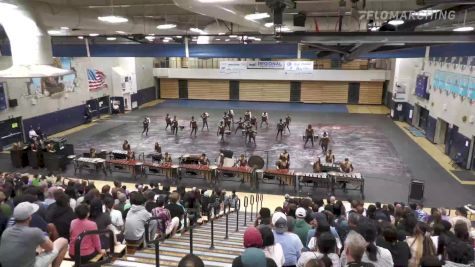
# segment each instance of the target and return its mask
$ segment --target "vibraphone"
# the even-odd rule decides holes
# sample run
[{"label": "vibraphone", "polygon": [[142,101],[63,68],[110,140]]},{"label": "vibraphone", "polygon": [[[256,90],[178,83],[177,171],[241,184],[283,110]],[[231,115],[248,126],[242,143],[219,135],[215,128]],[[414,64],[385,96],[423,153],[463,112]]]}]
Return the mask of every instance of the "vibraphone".
[{"label": "vibraphone", "polygon": [[335,162],[337,163],[322,163],[322,171],[325,172],[332,172],[330,171],[336,172],[340,172],[341,170],[339,162]]},{"label": "vibraphone", "polygon": [[[361,174],[362,173],[351,173],[333,172],[329,172],[328,175],[332,180],[332,192],[333,194],[337,185],[342,185],[341,187],[344,191],[345,192],[348,190],[359,190],[363,199],[364,199],[364,179]],[[348,188],[347,185],[350,184],[354,186],[354,188]]]},{"label": "vibraphone", "polygon": [[[216,171],[217,167],[216,166],[212,166],[196,164],[180,164],[179,168],[181,173],[184,171],[185,172],[196,172],[201,173],[204,179],[209,182],[213,182],[215,180],[216,176]],[[180,177],[182,176],[180,173]]]},{"label": "vibraphone", "polygon": [[280,182],[291,186],[295,186],[297,184],[296,181],[297,177],[294,171],[293,170],[285,169],[267,169],[264,171],[264,175],[270,175],[275,177],[280,180]]},{"label": "vibraphone", "polygon": [[312,183],[314,187],[321,188],[325,188],[328,193],[330,189],[332,184],[331,179],[328,178],[328,174],[326,173],[295,173],[298,177],[299,183],[299,187],[301,182],[302,183],[307,184]]},{"label": "vibraphone", "polygon": [[101,170],[106,174],[105,165],[106,160],[105,160],[101,158],[96,158],[80,157],[74,159],[74,168],[75,174],[78,169],[80,173],[83,169],[98,171]]},{"label": "vibraphone", "polygon": [[122,159],[126,159],[127,157],[127,151],[123,150],[113,150],[112,152],[111,150],[112,159],[117,160]]},{"label": "vibraphone", "polygon": [[173,164],[169,162],[161,163],[156,163],[144,162],[143,166],[143,170],[145,174],[158,173],[165,173],[165,175],[169,178],[176,178],[178,175],[178,165]]},{"label": "vibraphone", "polygon": [[229,173],[236,174],[242,176],[244,182],[253,185],[254,172],[254,168],[248,166],[240,167],[241,166],[229,167],[222,166],[217,168],[218,170],[218,177],[224,173]]},{"label": "vibraphone", "polygon": [[135,160],[119,160],[113,159],[115,160],[108,160],[106,161],[107,167],[111,175],[113,171],[124,172],[122,171],[130,172],[134,177],[135,178],[138,174],[143,175],[143,162]]},{"label": "vibraphone", "polygon": [[198,164],[198,162],[201,156],[201,154],[184,154],[179,158],[180,160],[180,164]]}]

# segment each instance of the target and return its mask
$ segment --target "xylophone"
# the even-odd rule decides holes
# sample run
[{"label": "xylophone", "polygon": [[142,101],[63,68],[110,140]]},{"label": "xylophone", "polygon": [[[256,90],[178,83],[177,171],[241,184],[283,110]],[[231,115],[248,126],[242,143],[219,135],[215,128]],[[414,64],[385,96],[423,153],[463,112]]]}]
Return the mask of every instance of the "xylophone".
[{"label": "xylophone", "polygon": [[322,163],[322,171],[325,172],[332,172],[330,171],[336,172],[340,172],[341,170],[339,161],[334,163]]},{"label": "xylophone", "polygon": [[130,172],[135,178],[138,174],[143,175],[143,168],[142,168],[144,163],[142,161],[132,160],[120,160],[114,159],[112,160],[107,160],[106,163],[110,173],[112,174],[112,171],[122,171],[127,170],[125,171]]},{"label": "xylophone", "polygon": [[126,159],[127,157],[127,151],[123,150],[113,150],[112,152],[111,150],[112,158],[116,160],[121,159]]},{"label": "xylophone", "polygon": [[101,158],[96,158],[80,157],[74,159],[74,166],[75,174],[77,170],[82,171],[82,169],[94,170],[95,171],[103,170],[104,174],[106,174],[105,167],[105,162],[107,161]]},{"label": "xylophone", "polygon": [[279,180],[285,184],[289,185],[294,186],[296,185],[295,181],[297,176],[296,175],[294,171],[289,169],[267,169],[264,171],[264,175],[269,175],[277,177]]},{"label": "xylophone", "polygon": [[185,154],[180,157],[179,156],[180,162],[180,164],[197,164],[201,157],[201,154]]},{"label": "xylophone", "polygon": [[331,178],[330,180],[327,173],[296,173],[297,177],[298,175],[299,185],[302,183],[307,184],[312,183],[314,187],[320,188],[324,188],[328,191],[331,187]]},{"label": "xylophone", "polygon": [[232,166],[230,167],[222,166],[217,168],[219,174],[221,175],[225,173],[231,173],[235,175],[237,174],[238,175],[242,176],[242,181],[248,183],[252,185],[254,174],[254,168],[247,166]]},{"label": "xylophone", "polygon": [[202,174],[203,178],[207,181],[211,182],[214,180],[212,179],[216,177],[216,166],[212,166],[196,164],[180,164],[179,167],[181,171],[190,172],[198,172]]},{"label": "xylophone", "polygon": [[166,177],[176,178],[178,174],[178,168],[179,166],[172,163],[171,162],[157,163],[144,162],[143,167],[144,171],[146,174],[150,174],[151,172],[156,173],[165,173]]},{"label": "xylophone", "polygon": [[[342,185],[342,189],[346,192],[348,190],[359,190],[363,198],[364,198],[364,179],[361,174],[362,173],[351,173],[333,172],[329,172],[328,174],[332,179],[332,192],[334,193],[337,184]],[[354,186],[354,188],[347,188],[347,184],[350,184]]]}]

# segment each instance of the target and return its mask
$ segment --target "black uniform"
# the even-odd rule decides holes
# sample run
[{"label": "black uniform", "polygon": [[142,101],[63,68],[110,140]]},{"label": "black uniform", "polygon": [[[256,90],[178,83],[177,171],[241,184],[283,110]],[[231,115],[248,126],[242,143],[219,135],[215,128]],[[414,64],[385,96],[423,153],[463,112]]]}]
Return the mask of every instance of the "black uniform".
[{"label": "black uniform", "polygon": [[251,113],[247,111],[246,111],[244,115],[244,121],[249,121],[251,117]]},{"label": "black uniform", "polygon": [[204,128],[206,124],[207,130],[209,130],[208,125],[207,118],[208,120],[208,115],[205,113],[204,112],[201,116],[202,120],[202,131]]},{"label": "black uniform", "polygon": [[277,132],[276,139],[277,139],[279,135],[279,133],[282,140],[282,136],[285,125],[281,120],[277,125]]},{"label": "black uniform", "polygon": [[143,130],[142,134],[146,133],[144,134],[148,135],[149,127],[149,125],[150,123],[148,118],[145,118],[143,122]]},{"label": "black uniform", "polygon": [[190,135],[190,137],[193,133],[193,131],[196,138],[197,128],[198,128],[197,121],[195,121],[194,119],[190,121],[191,132]]},{"label": "black uniform", "polygon": [[314,146],[314,142],[313,138],[314,134],[314,130],[311,128],[307,128],[306,131],[305,137],[305,141],[304,148],[309,140],[310,140],[312,144],[312,148]]},{"label": "black uniform", "polygon": [[285,121],[285,125],[289,132],[290,134],[290,130],[289,126],[291,122],[291,118],[289,114],[287,117],[286,115]]},{"label": "black uniform", "polygon": [[328,136],[322,136],[322,138],[320,140],[320,145],[322,149],[323,152],[326,153],[328,149],[328,147],[330,140]]},{"label": "black uniform", "polygon": [[257,131],[257,118],[255,117],[251,117],[251,118],[250,122],[253,127],[254,125]]},{"label": "black uniform", "polygon": [[218,136],[221,135],[221,141],[224,142],[225,126],[222,124],[218,126],[217,136],[218,134]]},{"label": "black uniform", "polygon": [[235,131],[235,135],[236,134],[238,130],[243,130],[244,128],[244,122],[240,119],[237,123],[236,121],[237,126]]},{"label": "black uniform", "polygon": [[166,128],[164,129],[166,129],[170,126],[172,129],[172,121],[169,115],[168,114],[165,118],[166,124]]},{"label": "black uniform", "polygon": [[175,119],[174,118],[171,125],[172,133],[174,133],[176,136],[178,132],[178,121]]},{"label": "black uniform", "polygon": [[252,125],[251,127],[248,127],[247,132],[248,141],[246,142],[251,143],[252,143],[253,140],[254,144],[256,144],[256,139],[255,141],[256,134],[257,132],[252,129]]},{"label": "black uniform", "polygon": [[261,117],[261,121],[260,126],[262,129],[262,124],[265,123],[267,128],[268,126],[268,115],[267,113],[263,113]]},{"label": "black uniform", "polygon": [[224,125],[225,129],[227,126],[230,131],[231,129],[231,122],[230,118],[226,113],[223,117]]}]

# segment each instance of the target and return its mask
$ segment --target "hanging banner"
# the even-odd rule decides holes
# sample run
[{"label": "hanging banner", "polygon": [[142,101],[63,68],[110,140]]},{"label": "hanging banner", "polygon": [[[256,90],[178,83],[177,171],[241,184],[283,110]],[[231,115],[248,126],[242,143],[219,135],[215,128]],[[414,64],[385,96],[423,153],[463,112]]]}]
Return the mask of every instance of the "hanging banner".
[{"label": "hanging banner", "polygon": [[234,73],[239,72],[242,70],[243,70],[247,69],[247,65],[245,61],[221,61],[220,64],[220,72],[223,73]]},{"label": "hanging banner", "polygon": [[314,65],[313,61],[220,61],[220,73],[234,73],[239,72],[243,70],[250,69],[268,69],[283,70],[287,73],[297,73],[312,74]]},{"label": "hanging banner", "polygon": [[247,62],[247,68],[250,69],[284,69],[284,61],[251,61]]},{"label": "hanging banner", "polygon": [[286,73],[291,73],[308,74],[312,74],[314,65],[314,61],[286,61],[285,63],[285,67],[284,69]]}]

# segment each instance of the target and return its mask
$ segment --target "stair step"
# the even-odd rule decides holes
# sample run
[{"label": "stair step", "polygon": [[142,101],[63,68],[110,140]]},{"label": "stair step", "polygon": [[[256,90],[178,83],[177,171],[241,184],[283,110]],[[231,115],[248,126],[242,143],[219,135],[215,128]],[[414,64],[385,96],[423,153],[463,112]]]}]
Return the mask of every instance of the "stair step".
[{"label": "stair step", "polygon": [[[180,256],[176,256],[162,255],[161,253],[160,258],[160,266],[162,266],[162,262],[164,262],[164,266],[172,266],[176,267],[181,259],[184,255]],[[125,260],[131,262],[138,263],[142,263],[155,264],[155,255],[149,254],[144,254],[148,257],[141,257],[129,256],[125,257]],[[231,262],[210,261],[210,260],[203,258],[205,257],[201,257],[206,267],[229,267]],[[128,265],[131,266],[138,266],[136,265]],[[147,267],[149,266],[145,266],[143,267]]]}]

